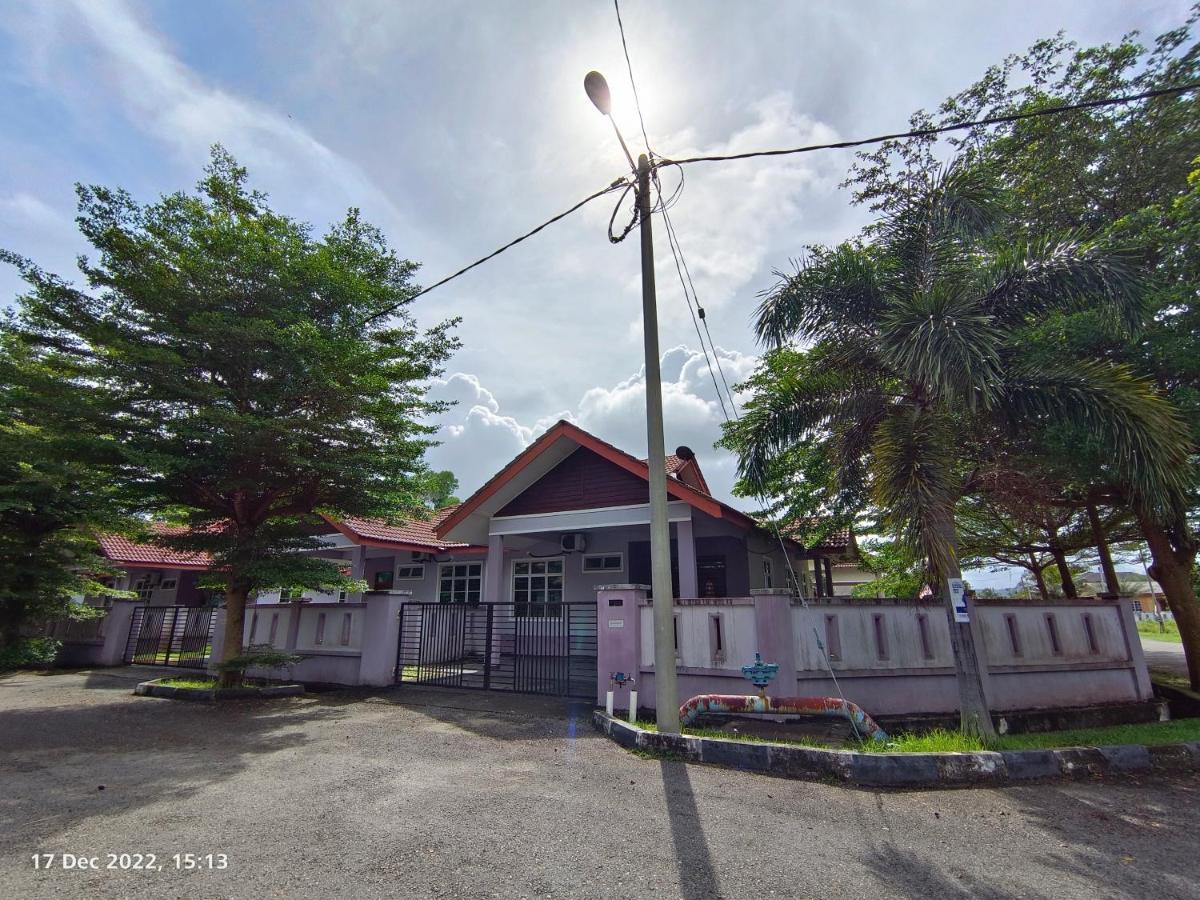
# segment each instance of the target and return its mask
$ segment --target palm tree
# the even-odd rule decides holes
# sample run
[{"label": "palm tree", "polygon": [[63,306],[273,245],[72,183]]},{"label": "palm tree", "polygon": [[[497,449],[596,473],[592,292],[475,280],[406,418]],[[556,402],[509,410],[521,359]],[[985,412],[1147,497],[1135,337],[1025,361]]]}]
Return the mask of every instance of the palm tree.
[{"label": "palm tree", "polygon": [[[984,169],[954,164],[913,186],[909,201],[871,228],[865,239],[830,248],[813,248],[799,268],[768,293],[757,310],[756,335],[769,350],[751,384],[752,399],[740,421],[729,428],[725,443],[739,452],[739,473],[752,488],[780,493],[778,461],[805,447],[829,461],[827,482],[816,491],[832,509],[844,497],[869,496],[883,513],[883,523],[924,559],[934,586],[960,575],[954,506],[975,482],[981,451],[1053,422],[1080,429],[1107,447],[1110,472],[1156,502],[1180,496],[1189,440],[1171,408],[1147,382],[1122,367],[1098,361],[1023,352],[1021,331],[1057,310],[1103,309],[1116,329],[1134,330],[1140,318],[1139,286],[1117,253],[1077,237],[1032,237],[1019,244],[998,242],[994,226],[1003,213],[1002,196]],[[970,625],[955,625],[951,616],[963,728],[990,736],[992,727]]]}]

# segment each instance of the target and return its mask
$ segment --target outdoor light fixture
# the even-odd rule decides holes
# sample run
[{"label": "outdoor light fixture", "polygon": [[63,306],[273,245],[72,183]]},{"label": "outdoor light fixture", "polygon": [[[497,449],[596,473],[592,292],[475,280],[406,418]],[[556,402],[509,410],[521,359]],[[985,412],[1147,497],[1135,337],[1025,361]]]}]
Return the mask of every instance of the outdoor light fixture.
[{"label": "outdoor light fixture", "polygon": [[611,114],[612,103],[610,90],[607,82],[603,75],[597,71],[593,70],[585,75],[584,84],[585,90],[593,105],[611,122],[618,139],[632,170],[637,171],[637,166]]}]

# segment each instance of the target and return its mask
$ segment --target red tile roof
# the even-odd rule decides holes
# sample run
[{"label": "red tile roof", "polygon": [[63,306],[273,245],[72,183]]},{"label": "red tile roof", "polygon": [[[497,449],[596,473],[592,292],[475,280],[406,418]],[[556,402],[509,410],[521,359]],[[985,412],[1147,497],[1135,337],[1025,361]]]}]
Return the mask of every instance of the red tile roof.
[{"label": "red tile roof", "polygon": [[[163,568],[205,570],[212,568],[212,557],[207,553],[195,551],[182,551],[156,544],[136,543],[121,535],[106,534],[98,536],[98,542],[105,557],[116,563],[132,567]],[[183,533],[183,528],[155,524],[150,530],[164,536]]]},{"label": "red tile roof", "polygon": [[388,545],[400,545],[404,548],[424,550],[430,552],[469,548],[470,544],[440,539],[435,532],[435,527],[458,507],[448,506],[434,512],[429,519],[413,519],[390,523],[382,519],[348,518],[330,522],[343,534],[356,542],[376,542]]},{"label": "red tile roof", "polygon": [[809,550],[816,551],[844,552],[853,548],[853,536],[850,526],[829,530],[823,538],[811,546],[804,536],[820,528],[822,523],[818,517],[794,521],[783,525],[781,529],[785,535],[802,544]]}]

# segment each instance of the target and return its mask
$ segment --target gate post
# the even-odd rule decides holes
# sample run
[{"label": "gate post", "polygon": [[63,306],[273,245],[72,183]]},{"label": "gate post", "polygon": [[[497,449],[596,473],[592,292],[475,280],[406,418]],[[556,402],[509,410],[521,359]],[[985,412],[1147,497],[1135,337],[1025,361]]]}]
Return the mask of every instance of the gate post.
[{"label": "gate post", "polygon": [[223,605],[212,610],[212,623],[210,627],[211,635],[211,648],[206,668],[210,674],[216,674],[216,666],[221,662],[225,633],[226,609]]},{"label": "gate post", "polygon": [[[641,649],[640,633],[641,601],[645,600],[650,588],[642,584],[614,584],[598,586],[597,594],[597,704],[603,707],[612,675],[618,672],[635,679],[639,678]],[[618,707],[622,701],[628,707],[628,683],[622,697],[613,698]],[[653,697],[652,693],[643,692],[642,696]],[[632,690],[640,689],[635,680]]]},{"label": "gate post", "polygon": [[387,686],[394,683],[399,646],[400,611],[405,602],[411,599],[411,591],[394,591],[386,593],[372,593],[365,595],[365,604],[360,663],[359,683],[364,685]]},{"label": "gate post", "polygon": [[116,666],[124,663],[124,653],[129,640],[134,610],[143,602],[139,599],[123,599],[113,598],[111,607],[101,625],[103,632],[103,642],[98,655],[97,666]]}]

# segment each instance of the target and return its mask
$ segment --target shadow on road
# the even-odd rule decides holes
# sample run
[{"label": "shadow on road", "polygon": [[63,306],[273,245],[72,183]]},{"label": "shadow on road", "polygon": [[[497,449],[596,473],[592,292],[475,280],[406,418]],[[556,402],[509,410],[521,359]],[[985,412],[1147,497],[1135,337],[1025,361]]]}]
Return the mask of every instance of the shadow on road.
[{"label": "shadow on road", "polygon": [[679,875],[681,895],[687,900],[720,897],[719,884],[709,845],[704,832],[691,783],[687,764],[679,761],[661,760],[660,764],[669,821]]}]

